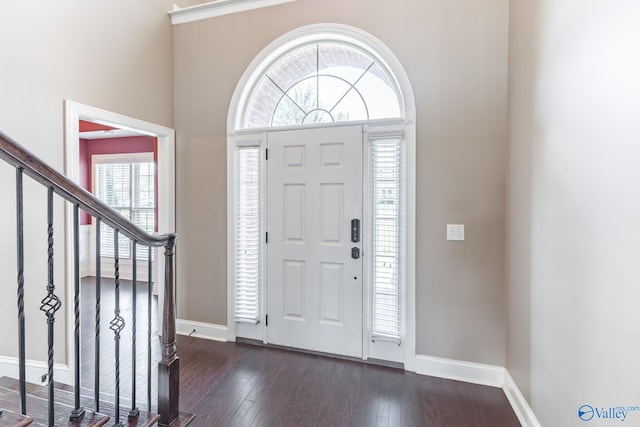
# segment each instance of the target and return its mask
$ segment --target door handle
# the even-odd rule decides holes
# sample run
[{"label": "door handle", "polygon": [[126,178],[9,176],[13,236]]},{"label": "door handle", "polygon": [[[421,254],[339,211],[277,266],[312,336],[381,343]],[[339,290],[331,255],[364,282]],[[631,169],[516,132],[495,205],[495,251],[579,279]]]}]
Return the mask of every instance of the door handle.
[{"label": "door handle", "polygon": [[352,219],[351,222],[351,241],[354,243],[358,243],[360,240],[360,220],[358,219]]},{"label": "door handle", "polygon": [[351,257],[354,259],[359,259],[360,257],[360,249],[357,247],[353,247],[351,250]]}]

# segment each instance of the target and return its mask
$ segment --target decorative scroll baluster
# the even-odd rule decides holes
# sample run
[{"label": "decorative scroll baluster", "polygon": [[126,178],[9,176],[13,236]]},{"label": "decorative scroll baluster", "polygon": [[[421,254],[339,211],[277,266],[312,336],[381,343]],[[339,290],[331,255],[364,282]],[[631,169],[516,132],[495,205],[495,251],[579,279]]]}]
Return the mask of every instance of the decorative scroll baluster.
[{"label": "decorative scroll baluster", "polygon": [[152,247],[149,245],[148,252],[148,281],[147,304],[147,403],[148,411],[151,412],[151,343],[152,319]]},{"label": "decorative scroll baluster", "polygon": [[18,319],[18,336],[19,376],[20,401],[19,403],[20,413],[26,416],[26,365],[25,342],[25,324],[24,301],[24,230],[23,207],[23,169],[19,167],[16,170],[16,190],[17,224],[17,297]]},{"label": "decorative scroll baluster", "polygon": [[115,301],[114,318],[110,323],[110,329],[114,332],[115,348],[115,422],[114,426],[119,427],[124,426],[120,420],[120,334],[124,327],[124,320],[120,314],[120,284],[119,261],[118,232],[117,228],[114,232],[114,256],[115,278]]},{"label": "decorative scroll baluster", "polygon": [[54,330],[55,314],[59,309],[61,305],[60,299],[54,293],[55,289],[54,280],[54,264],[53,259],[54,251],[53,242],[54,244],[53,233],[53,196],[54,194],[53,187],[49,187],[48,192],[48,273],[47,296],[42,299],[40,310],[46,314],[48,327],[48,371],[47,375],[48,389],[48,423],[49,427],[54,427],[54,384],[53,375],[54,353]]},{"label": "decorative scroll baluster", "polygon": [[162,343],[162,359],[159,363],[158,372],[158,409],[161,425],[169,425],[178,417],[179,399],[179,359],[176,352],[176,325],[174,279],[174,261],[175,235],[170,235],[165,248],[164,303],[163,310]]},{"label": "decorative scroll baluster", "polygon": [[74,208],[74,318],[75,322],[74,337],[74,353],[75,375],[74,379],[75,381],[74,400],[75,406],[70,416],[70,420],[76,420],[82,417],[85,411],[80,405],[80,309],[80,271],[79,216],[79,205],[75,203]]},{"label": "decorative scroll baluster", "polygon": [[95,336],[94,387],[94,403],[96,408],[96,412],[100,412],[100,333],[101,287],[101,243],[100,239],[101,233],[101,222],[100,218],[96,217],[96,257],[95,266],[96,270],[95,285],[95,291],[96,295],[95,304]]},{"label": "decorative scroll baluster", "polygon": [[131,409],[128,416],[130,418],[134,418],[138,416],[139,410],[136,406],[136,345],[137,311],[137,241],[133,239],[133,246],[132,263],[133,267],[132,286],[132,326],[131,324],[132,332],[132,388]]}]

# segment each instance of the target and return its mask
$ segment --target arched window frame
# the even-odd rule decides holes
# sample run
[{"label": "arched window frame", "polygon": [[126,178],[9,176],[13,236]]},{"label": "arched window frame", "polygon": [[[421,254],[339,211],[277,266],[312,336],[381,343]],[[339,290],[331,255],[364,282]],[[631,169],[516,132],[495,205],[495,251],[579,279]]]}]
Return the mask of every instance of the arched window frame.
[{"label": "arched window frame", "polygon": [[246,129],[243,123],[250,98],[260,80],[271,66],[283,58],[290,52],[302,46],[324,42],[332,42],[343,43],[365,52],[370,56],[393,78],[398,89],[398,94],[401,98],[400,107],[400,121],[407,123],[415,123],[415,102],[412,89],[408,77],[403,68],[393,53],[380,41],[364,31],[349,26],[337,24],[314,24],[294,30],[275,40],[266,47],[254,58],[241,78],[231,100],[227,123],[227,129],[232,135],[237,130]]},{"label": "arched window frame", "polygon": [[[402,351],[402,359],[406,371],[416,371],[415,338],[415,229],[416,136],[415,119],[415,101],[409,79],[399,61],[389,48],[372,35],[353,27],[337,24],[314,24],[294,30],[273,41],[254,58],[241,78],[232,97],[227,120],[227,171],[228,255],[228,309],[227,336],[229,340],[235,340],[238,327],[243,327],[247,324],[236,324],[233,318],[234,297],[233,293],[235,265],[232,254],[236,251],[234,241],[235,203],[234,197],[237,175],[236,148],[251,140],[261,149],[261,177],[265,176],[264,151],[267,132],[271,127],[246,129],[244,125],[245,114],[251,95],[259,81],[269,67],[289,52],[302,45],[326,41],[350,44],[366,52],[380,64],[394,78],[400,98],[401,118],[396,118],[349,122],[344,124],[362,124],[365,133],[364,140],[369,141],[386,137],[390,133],[397,136],[399,128],[405,146],[404,165],[406,169],[405,204],[406,213],[405,224],[407,257],[405,261],[406,279],[403,308],[404,325]],[[370,341],[367,335],[363,340],[363,357],[386,358],[370,351]],[[266,341],[266,328],[262,322],[255,326],[259,332],[253,338]],[[322,125],[303,125],[290,128],[313,127]],[[371,324],[364,318],[363,323],[368,330]],[[264,285],[260,299],[265,302]],[[261,271],[262,281],[266,278],[265,272]],[[280,131],[289,127],[277,127]],[[370,289],[366,289],[365,294],[369,295]],[[265,202],[264,195],[261,203]]]}]

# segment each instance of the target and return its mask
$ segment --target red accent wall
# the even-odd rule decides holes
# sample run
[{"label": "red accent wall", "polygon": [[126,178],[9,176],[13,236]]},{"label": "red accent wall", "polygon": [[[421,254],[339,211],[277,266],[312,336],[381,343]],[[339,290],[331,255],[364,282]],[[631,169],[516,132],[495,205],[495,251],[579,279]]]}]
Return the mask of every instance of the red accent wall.
[{"label": "red accent wall", "polygon": [[[155,167],[155,186],[154,190],[155,198],[155,214],[156,232],[158,221],[158,185],[157,162],[158,157],[157,142],[157,138],[149,136],[136,136],[132,137],[95,139],[92,140],[80,139],[79,150],[80,161],[79,163],[80,185],[92,193],[92,171],[93,167],[91,159],[93,155],[100,154],[112,154],[135,153],[153,152]],[[84,212],[81,212],[80,221],[81,225],[91,224],[91,216]],[[103,129],[90,129],[93,130],[105,130]]]},{"label": "red accent wall", "polygon": [[[79,143],[79,184],[86,190],[90,191],[90,178],[91,174],[90,161],[90,156],[87,155],[88,149],[89,140],[80,138]],[[80,224],[82,225],[91,224],[91,218],[89,214],[81,210],[80,211]]]},{"label": "red accent wall", "polygon": [[79,120],[79,131],[82,132],[100,131],[111,130],[115,130],[116,128],[96,123],[82,120]]}]

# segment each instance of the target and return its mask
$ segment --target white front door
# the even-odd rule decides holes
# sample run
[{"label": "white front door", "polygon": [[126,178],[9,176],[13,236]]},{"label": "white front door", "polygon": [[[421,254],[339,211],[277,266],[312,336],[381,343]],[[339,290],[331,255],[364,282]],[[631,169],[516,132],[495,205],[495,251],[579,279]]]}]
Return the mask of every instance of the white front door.
[{"label": "white front door", "polygon": [[352,219],[362,221],[362,126],[339,127],[268,132],[268,217],[267,221],[268,243],[267,334],[269,343],[286,346],[362,358],[362,311],[363,307],[362,280],[362,257],[353,252],[361,250],[361,242],[352,242]]}]

